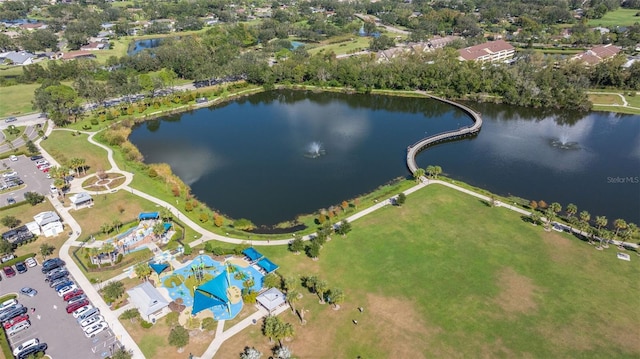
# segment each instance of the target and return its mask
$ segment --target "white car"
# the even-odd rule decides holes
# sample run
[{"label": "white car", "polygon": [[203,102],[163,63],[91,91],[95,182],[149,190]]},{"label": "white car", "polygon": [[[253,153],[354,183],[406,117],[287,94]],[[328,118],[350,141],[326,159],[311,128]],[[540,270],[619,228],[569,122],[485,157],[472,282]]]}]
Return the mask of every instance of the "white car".
[{"label": "white car", "polygon": [[80,317],[83,314],[94,308],[92,305],[86,305],[88,306],[84,306],[78,309],[72,313],[73,317],[76,318]]},{"label": "white car", "polygon": [[13,172],[7,172],[2,175],[4,178],[17,176],[19,174],[15,171],[11,171]]},{"label": "white car", "polygon": [[26,265],[31,268],[37,266],[37,262],[35,258],[31,257],[25,260]]},{"label": "white car", "polygon": [[15,299],[10,299],[5,301],[0,304],[0,311],[2,311],[14,305],[18,304],[18,301]]},{"label": "white car", "polygon": [[49,164],[49,162],[45,159],[40,159],[42,160],[37,160],[35,163],[36,166],[44,164]]},{"label": "white car", "polygon": [[88,338],[92,338],[101,332],[107,329],[108,329],[108,325],[106,322],[102,321],[102,322],[95,323],[85,328],[84,329],[85,336]]},{"label": "white car", "polygon": [[61,297],[62,297],[66,294],[72,292],[72,291],[77,289],[77,286],[74,284],[72,285],[61,288],[58,292],[58,296]]},{"label": "white car", "polygon": [[12,155],[9,157],[11,161],[18,161],[18,157],[14,155]]},{"label": "white car", "polygon": [[13,354],[15,356],[19,355],[17,354],[28,348],[39,344],[39,339],[35,338],[33,338],[21,344],[14,349]]},{"label": "white car", "polygon": [[104,318],[100,315],[94,315],[94,316],[87,318],[80,322],[81,327],[85,328],[96,323],[103,322],[104,320]]}]

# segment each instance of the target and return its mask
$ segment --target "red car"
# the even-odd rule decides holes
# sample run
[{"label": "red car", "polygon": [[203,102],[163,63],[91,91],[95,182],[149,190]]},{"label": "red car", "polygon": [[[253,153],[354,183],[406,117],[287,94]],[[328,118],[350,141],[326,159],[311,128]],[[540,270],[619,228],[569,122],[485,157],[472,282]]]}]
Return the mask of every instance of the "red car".
[{"label": "red car", "polygon": [[6,277],[9,278],[15,276],[16,274],[15,270],[10,266],[5,266],[3,269],[4,272]]},{"label": "red car", "polygon": [[22,314],[24,315],[20,315],[4,323],[4,328],[7,329],[11,328],[14,325],[20,322],[25,321],[29,319],[29,315],[27,314]]},{"label": "red car", "polygon": [[83,290],[79,289],[78,289],[64,295],[63,298],[64,301],[68,301],[76,296],[84,294]]},{"label": "red car", "polygon": [[71,313],[80,308],[84,306],[89,304],[89,301],[87,300],[82,300],[84,301],[74,303],[67,306],[66,309],[67,313]]}]

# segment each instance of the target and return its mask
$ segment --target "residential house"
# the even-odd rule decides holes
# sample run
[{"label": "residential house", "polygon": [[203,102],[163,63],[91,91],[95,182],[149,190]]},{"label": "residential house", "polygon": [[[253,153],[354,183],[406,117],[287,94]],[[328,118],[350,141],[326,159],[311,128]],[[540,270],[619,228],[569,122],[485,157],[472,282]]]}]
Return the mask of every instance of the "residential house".
[{"label": "residential house", "polygon": [[86,192],[80,192],[80,193],[70,196],[69,199],[71,203],[74,207],[74,209],[78,209],[86,206],[90,207],[93,203],[93,200],[91,196]]},{"label": "residential house", "polygon": [[81,51],[96,51],[105,49],[105,48],[109,45],[103,42],[90,42],[90,43],[80,48]]},{"label": "residential house", "polygon": [[47,224],[60,221],[60,218],[56,212],[52,211],[46,211],[38,214],[33,217],[35,222],[41,227],[42,227]]},{"label": "residential house", "polygon": [[595,65],[603,61],[610,59],[616,55],[621,51],[621,47],[616,46],[612,44],[605,45],[600,45],[596,46],[591,49],[576,55],[571,59],[581,61],[587,65]]},{"label": "residential house", "polygon": [[464,61],[493,62],[511,59],[515,53],[515,48],[504,40],[496,40],[461,49],[459,51],[459,60]]},{"label": "residential house", "polygon": [[21,66],[26,65],[32,64],[33,62],[34,55],[28,52],[24,51],[17,52],[15,51],[0,54],[0,63],[8,63]]},{"label": "residential house", "polygon": [[153,323],[158,319],[169,313],[169,302],[150,282],[147,281],[127,291],[130,298],[130,302],[137,308],[142,318],[147,321]]},{"label": "residential house", "polygon": [[64,229],[62,223],[58,221],[59,222],[54,222],[48,223],[43,226],[41,226],[42,232],[43,233],[45,237],[49,237],[56,236],[61,233],[62,233]]}]

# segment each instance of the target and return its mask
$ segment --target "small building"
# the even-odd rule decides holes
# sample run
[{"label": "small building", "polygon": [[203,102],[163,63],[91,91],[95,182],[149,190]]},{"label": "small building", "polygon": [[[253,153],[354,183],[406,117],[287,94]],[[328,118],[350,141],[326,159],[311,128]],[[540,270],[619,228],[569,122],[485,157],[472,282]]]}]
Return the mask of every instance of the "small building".
[{"label": "small building", "polygon": [[616,55],[621,51],[621,47],[616,46],[612,44],[605,45],[601,45],[595,46],[591,49],[576,55],[571,59],[581,61],[587,65],[595,65],[601,62],[612,58]]},{"label": "small building", "polygon": [[139,221],[148,220],[156,220],[160,218],[159,213],[160,212],[141,212],[143,213],[139,213],[139,217],[138,218]]},{"label": "small building", "polygon": [[43,233],[45,237],[51,237],[56,236],[61,233],[62,233],[64,229],[62,223],[58,221],[54,222],[52,222],[48,223],[43,226],[41,226],[42,231],[42,235]]},{"label": "small building", "polygon": [[270,288],[257,296],[256,301],[262,306],[270,313],[282,305],[286,303],[285,296],[281,291],[276,288]]},{"label": "small building", "polygon": [[493,62],[511,59],[515,53],[515,48],[510,44],[503,40],[497,40],[484,43],[458,50],[459,54],[459,60],[464,61]]},{"label": "small building", "polygon": [[56,212],[52,211],[46,211],[38,214],[33,217],[35,222],[41,227],[41,228],[47,224],[60,221],[60,218]]},{"label": "small building", "polygon": [[9,64],[22,66],[32,64],[33,62],[34,55],[28,52],[24,51],[17,52],[15,51],[0,54],[0,62],[4,63],[7,62],[11,62]]},{"label": "small building", "polygon": [[103,42],[90,42],[90,43],[80,48],[81,51],[96,51],[105,49],[107,46],[107,44]]},{"label": "small building", "polygon": [[78,209],[83,207],[85,206],[89,206],[89,207],[93,204],[93,200],[91,196],[86,192],[82,192],[80,193],[79,193],[69,197],[71,203],[74,207],[74,209]]},{"label": "small building", "polygon": [[30,222],[25,224],[25,226],[33,235],[38,236],[42,234],[40,226],[34,221],[35,222]]},{"label": "small building", "polygon": [[170,312],[169,303],[153,285],[147,281],[127,291],[131,302],[138,310],[142,318],[147,321],[153,323],[157,320]]}]

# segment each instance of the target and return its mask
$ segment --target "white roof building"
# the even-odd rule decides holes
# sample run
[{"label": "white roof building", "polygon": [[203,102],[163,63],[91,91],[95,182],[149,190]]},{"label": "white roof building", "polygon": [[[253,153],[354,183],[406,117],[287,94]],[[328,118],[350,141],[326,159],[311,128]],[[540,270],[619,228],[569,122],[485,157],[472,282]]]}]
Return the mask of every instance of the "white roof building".
[{"label": "white roof building", "polygon": [[159,318],[165,315],[170,311],[168,307],[169,303],[159,291],[149,282],[145,281],[145,282],[127,291],[131,302],[138,310],[142,318],[153,323]]},{"label": "white roof building", "polygon": [[30,222],[25,224],[28,230],[36,236],[38,236],[42,234],[40,226],[34,221],[35,222]]},{"label": "white roof building", "polygon": [[55,222],[50,222],[40,227],[42,228],[42,232],[45,236],[46,237],[51,237],[56,236],[64,231],[63,226],[61,222],[57,221]]},{"label": "white roof building", "polygon": [[270,312],[274,310],[285,303],[285,295],[279,290],[275,288],[271,288],[257,296],[256,301],[261,305]]},{"label": "white roof building", "polygon": [[69,197],[70,202],[71,202],[75,209],[79,209],[77,208],[87,205],[85,206],[90,206],[93,202],[93,200],[91,196],[86,192],[82,192],[77,194],[76,194]]},{"label": "white roof building", "polygon": [[33,217],[35,222],[40,226],[42,227],[47,224],[50,223],[55,222],[59,222],[60,218],[56,212],[50,211],[45,211],[47,212],[42,212],[38,214]]}]

